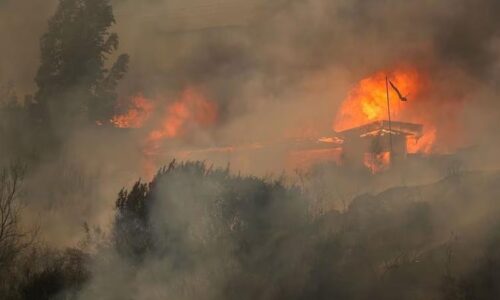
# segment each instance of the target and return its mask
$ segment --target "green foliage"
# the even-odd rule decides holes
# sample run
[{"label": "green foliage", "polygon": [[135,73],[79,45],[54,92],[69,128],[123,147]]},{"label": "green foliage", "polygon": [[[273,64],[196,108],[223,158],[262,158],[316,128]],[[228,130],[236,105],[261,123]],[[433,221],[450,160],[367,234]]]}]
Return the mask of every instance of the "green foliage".
[{"label": "green foliage", "polygon": [[[443,241],[442,233],[449,234],[449,228],[456,228],[463,214],[454,215],[451,207],[468,204],[459,195],[474,197],[486,190],[498,195],[498,176],[478,178],[464,174],[460,182],[447,180],[428,186],[422,192],[419,188],[401,187],[388,190],[378,195],[358,196],[346,209],[312,214],[310,208],[311,195],[302,189],[284,184],[281,180],[272,180],[231,174],[228,169],[214,169],[201,162],[173,163],[160,169],[151,182],[137,181],[129,191],[122,189],[115,204],[116,211],[111,235],[103,235],[100,229],[92,230],[86,225],[87,237],[84,248],[59,251],[40,252],[30,259],[30,255],[23,255],[4,278],[10,278],[6,287],[13,299],[88,298],[114,297],[120,299],[130,297],[142,298],[154,292],[153,298],[200,299],[460,299],[496,299],[500,294],[496,283],[500,278],[498,227],[485,220],[483,230],[462,230],[463,236],[454,235],[452,240]],[[480,205],[497,203],[495,195]],[[491,216],[497,216],[499,211],[490,209],[486,212]]]},{"label": "green foliage", "polygon": [[112,115],[116,96],[114,91],[118,82],[126,72],[128,63],[128,55],[120,55],[111,69],[107,69],[105,64],[110,55],[118,48],[118,34],[110,32],[110,28],[115,22],[111,5],[109,0],[60,0],[56,13],[50,20],[48,32],[41,37],[41,63],[35,79],[39,89],[34,97],[38,103],[37,113],[41,114],[41,118],[56,117],[66,121],[79,118],[86,114],[91,121],[108,119]]},{"label": "green foliage", "polygon": [[148,224],[147,213],[148,200],[150,193],[149,186],[139,181],[133,187],[130,193],[125,190],[120,191],[116,205],[118,212],[115,220],[114,233],[114,242],[118,251],[125,256],[137,259],[141,259],[151,247],[153,243]]},{"label": "green foliage", "polygon": [[456,278],[446,274],[443,264],[446,249],[435,242],[435,207],[429,202],[415,201],[410,189],[391,190],[376,196],[365,195],[357,198],[342,212],[332,212],[313,217],[309,210],[310,195],[295,187],[286,185],[279,181],[268,181],[253,177],[234,176],[224,169],[213,169],[200,162],[171,163],[168,167],[162,168],[150,183],[136,182],[130,191],[121,190],[117,201],[113,240],[115,248],[123,259],[139,270],[153,264],[164,265],[170,277],[162,278],[162,284],[171,285],[172,277],[197,278],[199,267],[211,274],[225,274],[222,279],[206,278],[208,285],[223,283],[213,298],[224,299],[402,299],[455,298],[465,294],[465,287],[475,295],[487,291],[484,285],[497,275],[481,268],[481,280],[472,281],[460,276]]},{"label": "green foliage", "polygon": [[[254,177],[231,176],[228,170],[207,168],[202,162],[189,162],[178,165],[173,161],[169,166],[161,169],[150,183],[136,182],[130,192],[124,190],[120,192],[116,203],[117,213],[115,220],[114,235],[116,245],[120,253],[136,258],[149,254],[162,255],[167,252],[186,257],[188,247],[185,235],[194,225],[189,223],[188,216],[182,217],[193,209],[200,213],[199,218],[211,220],[217,228],[211,237],[215,239],[233,238],[237,243],[236,251],[243,256],[254,250],[257,245],[264,243],[278,231],[289,230],[301,225],[305,220],[307,211],[305,203],[301,201],[299,189],[288,188],[279,182],[267,182]],[[162,211],[161,220],[153,220],[151,207]]]},{"label": "green foliage", "polygon": [[86,267],[87,255],[78,249],[68,249],[64,251],[47,250],[37,243],[37,230],[33,229],[29,230],[21,226],[22,210],[23,206],[19,196],[22,190],[25,171],[24,165],[14,163],[10,168],[0,169],[0,299],[51,299],[55,296],[64,293],[69,294],[77,291],[89,276]]}]

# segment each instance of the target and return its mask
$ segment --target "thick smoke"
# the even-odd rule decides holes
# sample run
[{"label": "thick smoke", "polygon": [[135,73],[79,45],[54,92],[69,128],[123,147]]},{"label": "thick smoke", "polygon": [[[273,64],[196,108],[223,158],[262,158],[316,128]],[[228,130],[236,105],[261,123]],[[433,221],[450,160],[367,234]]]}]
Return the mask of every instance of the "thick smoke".
[{"label": "thick smoke", "polygon": [[[216,127],[203,136],[204,146],[240,144],[271,141],[311,131],[318,136],[329,133],[336,110],[354,82],[374,72],[403,64],[412,64],[429,74],[431,85],[425,110],[437,120],[445,121],[455,101],[461,108],[457,114],[461,127],[449,129],[464,132],[459,135],[471,145],[494,146],[497,135],[494,125],[497,119],[496,83],[498,76],[498,22],[494,15],[498,7],[497,1],[452,1],[407,3],[399,1],[372,3],[364,1],[276,1],[271,4],[266,1],[191,1],[114,1],[117,24],[115,30],[120,34],[121,50],[130,54],[132,58],[130,71],[120,88],[123,98],[139,93],[169,102],[187,86],[201,87],[218,106],[219,116]],[[55,8],[56,1],[4,1],[0,2],[2,50],[0,81],[4,84],[12,80],[21,102],[23,93],[34,92],[33,79],[38,62],[38,38],[46,28],[46,21]],[[287,162],[282,158],[286,149],[260,153],[256,158],[262,163],[248,163],[243,159],[231,161],[236,169],[262,174],[281,171]],[[91,145],[102,144],[109,136],[96,137],[82,130],[69,140],[67,154],[85,166],[96,158],[83,155]],[[127,158],[134,157],[140,162],[140,136],[122,137],[111,133],[112,143],[128,151],[118,160],[127,172],[141,173],[140,166],[130,166]],[[104,161],[115,155],[103,146],[98,152]],[[223,165],[230,161],[227,155],[218,158],[208,155],[200,158],[216,160]]]},{"label": "thick smoke", "polygon": [[[114,29],[120,36],[120,51],[131,55],[130,70],[119,87],[120,99],[126,99],[139,94],[165,104],[171,103],[187,88],[196,88],[217,104],[218,114],[216,123],[208,128],[196,128],[192,135],[164,143],[165,154],[159,158],[157,168],[174,157],[176,148],[191,149],[275,143],[290,138],[329,135],[338,108],[354,84],[373,73],[407,65],[426,75],[427,90],[418,109],[441,128],[440,141],[442,147],[453,152],[465,147],[473,150],[462,155],[471,169],[498,168],[499,133],[497,129],[500,107],[497,83],[500,78],[500,19],[496,17],[500,4],[495,0],[422,1],[306,0],[253,1],[235,0],[114,0],[113,5],[117,22]],[[144,175],[142,145],[147,129],[113,130],[83,127],[66,138],[61,156],[38,166],[28,178],[26,200],[30,222],[40,224],[42,237],[55,247],[71,245],[81,238],[81,224],[87,222],[109,229],[116,191]],[[183,194],[191,188],[189,182],[182,182],[172,197],[179,201],[179,215],[169,215],[173,220],[164,221],[162,201],[152,219],[160,229],[191,223],[188,234],[179,228],[179,234],[194,239],[185,242],[186,251],[203,252],[208,261],[196,261],[190,270],[178,269],[169,258],[149,258],[139,267],[129,266],[111,249],[94,261],[91,270],[95,274],[89,287],[83,291],[81,298],[124,298],[133,295],[146,299],[161,299],[173,295],[176,299],[218,298],[221,288],[237,271],[230,238],[220,245],[209,230],[222,228],[205,210],[192,196]],[[0,0],[0,87],[13,83],[21,103],[25,94],[33,94],[36,88],[33,81],[39,62],[39,41],[57,4],[55,0]],[[409,178],[392,177],[372,180],[364,174],[316,170],[310,174],[296,174],[300,183],[312,190],[319,202],[317,210],[346,209],[353,196],[384,189],[389,186],[426,182],[443,175],[430,172],[415,174],[413,183]],[[286,156],[288,146],[280,144],[274,148],[254,151],[246,149],[235,154],[192,151],[191,159],[202,159],[224,166],[229,163],[235,172],[275,176],[288,167]],[[282,263],[300,264],[301,257],[312,254],[301,247]],[[287,240],[286,245],[301,243],[303,235],[296,235]],[[198,192],[212,192],[212,186],[203,186]],[[441,232],[435,243],[442,242],[447,233]],[[288,253],[288,249],[268,249],[264,250]],[[172,284],[161,288],[163,278]],[[272,212],[269,219],[282,212]],[[411,196],[420,192],[411,189]]]},{"label": "thick smoke", "polygon": [[54,12],[56,1],[40,1],[38,0],[18,2],[20,1],[2,0],[0,3],[0,37],[2,41],[0,61],[0,87],[10,81],[15,85],[19,96],[32,92],[34,85],[34,76],[39,63],[39,48],[38,43],[41,36],[46,29],[47,19]]},{"label": "thick smoke", "polygon": [[[161,1],[138,5],[125,1],[117,3],[118,27],[124,29],[123,43],[137,60],[130,73],[127,86],[140,90],[160,94],[192,85],[205,87],[211,98],[218,102],[221,113],[218,128],[213,134],[214,143],[223,144],[238,143],[243,136],[252,141],[282,138],[289,131],[299,131],[311,126],[319,135],[329,131],[335,112],[353,83],[377,71],[390,69],[402,65],[411,65],[426,74],[430,88],[420,101],[426,102],[422,109],[427,111],[434,110],[436,123],[443,119],[450,107],[459,111],[455,116],[459,121],[464,140],[472,139],[468,144],[462,141],[449,141],[450,149],[482,142],[482,129],[489,126],[478,126],[475,118],[483,108],[497,103],[492,99],[484,99],[485,95],[495,91],[494,83],[498,72],[498,26],[493,15],[497,5],[495,1],[482,1],[475,3],[460,1],[406,3],[398,1],[371,3],[364,1],[319,1],[282,1],[271,4],[257,1],[252,3]],[[450,135],[445,123],[443,139]]]},{"label": "thick smoke", "polygon": [[[277,1],[270,4],[265,1],[191,1],[114,1],[117,24],[116,29],[121,37],[121,49],[131,55],[133,62],[125,83],[121,87],[123,97],[141,93],[171,101],[172,97],[166,97],[188,86],[202,86],[219,105],[220,114],[219,127],[213,134],[214,142],[222,144],[231,143],[243,135],[254,141],[281,137],[291,128],[315,127],[316,131],[323,133],[329,129],[337,108],[354,82],[379,70],[390,69],[397,65],[412,64],[425,71],[436,85],[429,95],[433,102],[448,101],[469,101],[464,111],[474,110],[478,101],[492,89],[498,72],[498,20],[493,16],[499,5],[494,1],[453,1],[406,3],[398,1],[371,3],[364,1]],[[17,23],[13,18],[3,18],[3,37],[22,36],[25,41],[5,43],[9,54],[4,55],[1,82],[13,80],[21,93],[30,91],[37,57],[37,38],[44,28],[43,24],[53,9],[55,1],[50,4],[34,1],[30,4],[17,4],[13,1],[3,1],[2,10],[6,16],[26,13],[23,7],[41,6],[36,15],[29,15],[32,30],[29,38],[21,31],[31,27]],[[319,115],[321,121],[311,121],[313,115]],[[476,127],[473,121],[464,128]]]}]

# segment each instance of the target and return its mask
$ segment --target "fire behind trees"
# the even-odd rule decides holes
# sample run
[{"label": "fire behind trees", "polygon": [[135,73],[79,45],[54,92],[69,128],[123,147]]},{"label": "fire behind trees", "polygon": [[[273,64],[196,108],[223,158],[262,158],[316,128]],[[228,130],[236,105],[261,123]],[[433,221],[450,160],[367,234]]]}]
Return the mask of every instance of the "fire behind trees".
[{"label": "fire behind trees", "polygon": [[[129,191],[121,190],[116,201],[112,227],[108,236],[97,227],[84,225],[85,238],[77,247],[61,250],[23,239],[26,233],[17,226],[16,213],[22,212],[16,201],[17,173],[5,173],[0,179],[1,247],[1,298],[12,299],[128,299],[329,299],[333,298],[348,299],[497,299],[500,293],[495,283],[499,281],[498,192],[498,173],[465,173],[453,169],[443,181],[423,186],[394,188],[375,196],[364,195],[345,202],[342,210],[311,205],[334,196],[328,189],[337,178],[325,178],[326,188],[289,185],[279,178],[275,180],[235,175],[227,169],[210,168],[200,161],[171,165],[160,170],[151,182],[137,181]],[[127,116],[113,113],[116,85],[127,69],[128,56],[119,56],[115,63],[107,67],[107,60],[118,47],[118,38],[109,30],[114,21],[109,1],[87,0],[62,0],[41,42],[42,62],[36,78],[39,90],[34,97],[27,97],[25,106],[18,106],[10,89],[5,93],[7,118],[1,120],[9,125],[1,133],[7,134],[11,153],[21,153],[26,160],[37,161],[29,155],[48,152],[57,157],[57,140],[74,127],[87,123],[104,124],[114,116],[123,124]],[[151,138],[168,138],[183,130],[187,116],[194,115],[195,125],[213,124],[216,113],[214,106],[188,94],[166,109],[167,122],[151,133]],[[54,186],[69,198],[73,192],[62,177],[72,173],[54,172]],[[359,178],[345,178],[352,185],[360,184]],[[395,79],[394,83],[403,89],[402,81]],[[49,195],[53,187],[42,186]],[[99,181],[94,178],[89,185],[98,185]],[[380,119],[385,111],[381,110],[375,119]],[[75,176],[77,182],[86,180]],[[81,198],[92,198],[93,193]],[[142,105],[146,113],[150,108]]]}]

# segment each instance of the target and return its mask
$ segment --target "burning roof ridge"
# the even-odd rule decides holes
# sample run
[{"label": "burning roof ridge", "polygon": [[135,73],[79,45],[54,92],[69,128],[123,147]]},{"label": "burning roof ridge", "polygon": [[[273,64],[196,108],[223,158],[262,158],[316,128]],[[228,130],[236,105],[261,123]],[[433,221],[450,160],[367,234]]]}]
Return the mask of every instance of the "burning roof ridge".
[{"label": "burning roof ridge", "polygon": [[422,136],[423,130],[423,125],[409,122],[399,121],[378,120],[359,126],[336,132],[335,133],[341,137],[349,135],[355,135],[359,136],[369,134],[369,133],[382,131],[408,135],[418,137]]}]

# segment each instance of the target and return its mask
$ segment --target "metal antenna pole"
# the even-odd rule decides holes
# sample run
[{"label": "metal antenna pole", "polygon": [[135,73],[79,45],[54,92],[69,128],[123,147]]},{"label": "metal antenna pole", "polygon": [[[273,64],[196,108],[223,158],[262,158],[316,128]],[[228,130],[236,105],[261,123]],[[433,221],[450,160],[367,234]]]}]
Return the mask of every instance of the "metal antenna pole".
[{"label": "metal antenna pole", "polygon": [[387,104],[388,113],[389,129],[389,133],[390,151],[390,161],[392,165],[393,153],[392,132],[392,130],[390,105],[390,101],[389,90],[388,86],[389,84],[388,77],[386,74],[386,86]]}]

